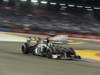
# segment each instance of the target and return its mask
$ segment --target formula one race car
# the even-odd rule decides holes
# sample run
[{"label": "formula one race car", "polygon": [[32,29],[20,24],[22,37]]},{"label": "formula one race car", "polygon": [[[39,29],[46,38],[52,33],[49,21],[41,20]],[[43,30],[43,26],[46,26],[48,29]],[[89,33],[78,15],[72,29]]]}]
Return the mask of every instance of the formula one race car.
[{"label": "formula one race car", "polygon": [[72,48],[67,48],[60,46],[55,45],[52,43],[47,43],[47,40],[41,40],[36,43],[37,44],[31,44],[30,42],[33,40],[29,40],[31,41],[29,42],[29,41],[23,44],[22,47],[22,53],[25,54],[32,53],[34,55],[40,56],[47,57],[51,59],[53,58],[54,59],[81,59],[81,56],[77,55],[76,54],[75,50]]}]

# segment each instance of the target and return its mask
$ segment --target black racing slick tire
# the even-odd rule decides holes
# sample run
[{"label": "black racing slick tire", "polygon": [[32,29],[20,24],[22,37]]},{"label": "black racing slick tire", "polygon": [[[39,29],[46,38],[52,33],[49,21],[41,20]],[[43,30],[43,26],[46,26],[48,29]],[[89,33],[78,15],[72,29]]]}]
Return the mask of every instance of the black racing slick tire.
[{"label": "black racing slick tire", "polygon": [[23,44],[25,45],[22,45],[22,53],[24,54],[28,54],[29,52],[27,44]]},{"label": "black racing slick tire", "polygon": [[77,59],[81,59],[81,56],[77,56]]},{"label": "black racing slick tire", "polygon": [[78,55],[74,57],[77,59],[81,59],[81,56]]},{"label": "black racing slick tire", "polygon": [[53,55],[51,51],[49,49],[47,52],[47,57],[48,59],[52,59],[52,55]]}]

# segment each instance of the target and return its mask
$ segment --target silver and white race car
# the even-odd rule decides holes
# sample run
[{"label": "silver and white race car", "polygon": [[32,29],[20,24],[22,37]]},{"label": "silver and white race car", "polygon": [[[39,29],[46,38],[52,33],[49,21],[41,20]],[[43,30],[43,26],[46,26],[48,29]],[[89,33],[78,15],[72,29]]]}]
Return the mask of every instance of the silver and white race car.
[{"label": "silver and white race car", "polygon": [[29,40],[25,43],[22,45],[22,53],[25,54],[32,53],[34,55],[38,56],[47,57],[51,59],[81,59],[81,56],[76,54],[75,50],[72,48],[67,48],[53,44],[54,43],[47,42],[47,40],[38,40],[37,43],[33,44],[31,44],[32,39],[31,41],[31,39]]}]

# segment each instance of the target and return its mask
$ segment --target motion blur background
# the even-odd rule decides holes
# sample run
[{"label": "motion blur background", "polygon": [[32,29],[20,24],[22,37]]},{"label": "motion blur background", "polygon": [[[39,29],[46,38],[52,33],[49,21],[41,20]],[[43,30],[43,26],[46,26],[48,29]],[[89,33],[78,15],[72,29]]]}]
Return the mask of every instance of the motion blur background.
[{"label": "motion blur background", "polygon": [[[0,0],[0,75],[68,75],[100,75],[100,25],[100,0]],[[68,42],[68,43],[63,46],[68,47],[75,48],[77,54],[79,54],[82,58],[83,59],[78,61],[70,60],[63,60],[65,61],[59,60],[53,60],[45,58],[32,55],[31,54],[27,55],[23,55],[21,49],[21,47],[26,41],[29,36],[40,37],[40,38],[49,37],[46,35],[41,35],[43,34],[46,34],[51,33],[50,35],[53,36],[52,33],[56,34],[59,34],[53,39],[58,41],[59,37],[63,41],[66,37],[66,33]],[[32,34],[27,34],[27,33],[31,33]],[[99,40],[94,40],[94,39],[98,39]],[[88,38],[90,39],[85,39]]]},{"label": "motion blur background", "polygon": [[88,35],[96,35],[96,36],[100,35],[100,1],[98,0],[0,0],[0,31],[14,32],[18,32],[35,33],[33,32],[38,33],[56,32],[61,33],[81,34]]}]

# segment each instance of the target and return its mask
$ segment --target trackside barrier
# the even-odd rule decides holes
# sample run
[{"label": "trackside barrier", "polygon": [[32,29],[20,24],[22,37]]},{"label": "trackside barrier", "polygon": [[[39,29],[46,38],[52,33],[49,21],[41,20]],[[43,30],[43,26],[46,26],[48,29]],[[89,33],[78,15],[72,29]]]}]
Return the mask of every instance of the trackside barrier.
[{"label": "trackside barrier", "polygon": [[[100,40],[100,36],[96,36],[88,35],[84,35],[72,34],[59,33],[55,32],[51,32],[52,33],[55,34],[59,34],[63,35],[61,34],[68,35],[70,37],[76,38],[80,38],[91,39],[95,39]],[[41,32],[33,31],[29,31],[17,30],[15,31],[14,29],[13,32],[26,33],[36,34],[43,35],[48,35],[50,32]]]},{"label": "trackside barrier", "polygon": [[44,35],[48,35],[49,33],[59,35],[57,34],[61,34],[62,36],[62,34],[67,35],[70,37],[77,38],[82,38],[91,39],[95,39],[100,40],[100,36],[86,35],[72,34],[61,33],[55,32],[51,32],[37,31],[28,30],[14,29],[10,29],[12,30],[4,28],[0,28],[0,31],[10,32],[21,33],[35,34]]},{"label": "trackside barrier", "polygon": [[35,31],[25,30],[27,31],[23,30],[14,30],[16,29],[12,30],[12,32],[23,33],[27,33],[31,34],[29,33],[33,34],[46,35],[50,34],[48,33],[58,34],[62,34],[70,36],[68,37],[78,38],[82,38],[91,39],[95,39],[100,40],[100,36],[95,36],[89,35],[85,35],[73,34],[67,34],[63,33],[51,32],[41,32]]},{"label": "trackside barrier", "polygon": [[[12,32],[16,32],[17,33],[39,34],[39,35],[48,35],[49,34],[49,32],[44,32],[44,31],[31,31],[31,30],[12,29]],[[53,34],[60,34],[56,32],[52,32]],[[50,32],[51,33],[51,32]]]},{"label": "trackside barrier", "polygon": [[78,38],[82,38],[91,39],[95,39],[100,40],[100,36],[96,36],[88,35],[83,35],[73,34],[69,34],[69,37]]}]

